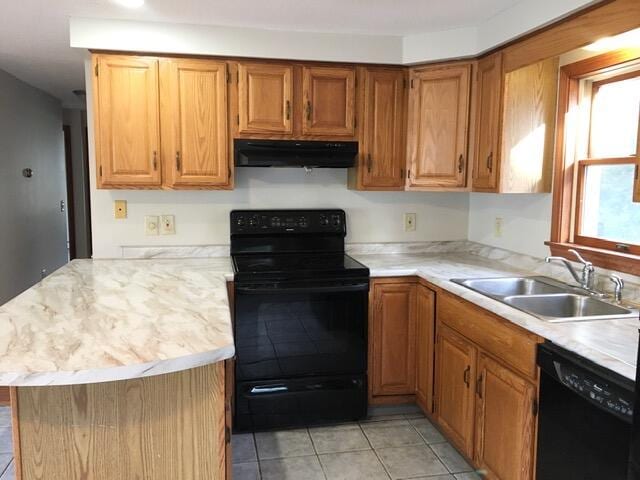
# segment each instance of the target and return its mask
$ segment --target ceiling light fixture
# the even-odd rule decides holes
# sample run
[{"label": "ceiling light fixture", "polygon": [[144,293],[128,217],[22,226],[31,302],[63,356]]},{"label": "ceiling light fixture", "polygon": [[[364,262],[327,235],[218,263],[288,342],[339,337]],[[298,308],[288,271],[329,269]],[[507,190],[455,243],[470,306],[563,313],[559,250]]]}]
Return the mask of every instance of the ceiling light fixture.
[{"label": "ceiling light fixture", "polygon": [[639,28],[614,36],[602,38],[591,44],[584,47],[584,50],[595,52],[602,52],[626,48],[640,48],[640,28]]},{"label": "ceiling light fixture", "polygon": [[144,5],[144,0],[115,0],[115,3],[128,8],[138,8]]}]

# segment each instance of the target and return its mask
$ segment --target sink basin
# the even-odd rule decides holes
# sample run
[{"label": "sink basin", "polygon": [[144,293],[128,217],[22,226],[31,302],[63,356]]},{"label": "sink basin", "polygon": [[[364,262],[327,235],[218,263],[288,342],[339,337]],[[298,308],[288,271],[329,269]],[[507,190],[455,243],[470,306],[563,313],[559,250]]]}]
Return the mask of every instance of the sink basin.
[{"label": "sink basin", "polygon": [[639,314],[637,310],[627,308],[594,298],[586,291],[546,277],[504,277],[502,278],[451,279],[451,281],[546,321],[554,323],[627,318],[638,318]]},{"label": "sink basin", "polygon": [[518,295],[531,295],[561,293],[567,291],[561,286],[553,285],[542,280],[538,277],[516,277],[512,278],[499,278],[479,279],[451,280],[485,295],[503,297]]},{"label": "sink basin", "polygon": [[563,322],[568,320],[572,321],[637,317],[637,312],[587,296],[568,293],[556,293],[558,294],[508,296],[503,299],[504,303],[539,317],[550,322]]}]

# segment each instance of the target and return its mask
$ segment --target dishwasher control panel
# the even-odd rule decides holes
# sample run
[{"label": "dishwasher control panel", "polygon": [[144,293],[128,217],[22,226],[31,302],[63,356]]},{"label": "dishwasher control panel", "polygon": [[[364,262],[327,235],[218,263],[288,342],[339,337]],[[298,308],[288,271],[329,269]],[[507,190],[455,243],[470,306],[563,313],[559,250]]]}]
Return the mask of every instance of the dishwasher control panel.
[{"label": "dishwasher control panel", "polygon": [[554,361],[554,364],[558,379],[567,387],[581,396],[594,403],[599,404],[602,408],[619,417],[629,420],[632,418],[634,401],[633,394],[626,390],[616,385],[599,378],[590,375],[584,370],[576,367],[570,364]]}]

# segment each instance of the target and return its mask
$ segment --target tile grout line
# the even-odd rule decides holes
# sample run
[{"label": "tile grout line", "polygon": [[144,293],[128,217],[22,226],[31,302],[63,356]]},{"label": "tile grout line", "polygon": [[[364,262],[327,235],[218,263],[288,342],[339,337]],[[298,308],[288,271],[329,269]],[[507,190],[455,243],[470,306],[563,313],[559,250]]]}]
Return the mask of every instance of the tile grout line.
[{"label": "tile grout line", "polygon": [[374,454],[378,461],[382,466],[385,473],[390,480],[392,479],[391,475],[388,470],[386,466],[382,460],[379,456],[376,450],[371,443],[371,441],[362,427],[362,426],[359,422],[358,425],[361,431],[371,448]]},{"label": "tile grout line", "polygon": [[329,479],[328,478],[319,456],[319,454],[316,447],[314,442],[309,428],[307,427],[306,429],[308,437],[309,437],[313,450],[315,454],[315,457],[318,462],[319,466],[320,464],[322,474],[325,480]]}]

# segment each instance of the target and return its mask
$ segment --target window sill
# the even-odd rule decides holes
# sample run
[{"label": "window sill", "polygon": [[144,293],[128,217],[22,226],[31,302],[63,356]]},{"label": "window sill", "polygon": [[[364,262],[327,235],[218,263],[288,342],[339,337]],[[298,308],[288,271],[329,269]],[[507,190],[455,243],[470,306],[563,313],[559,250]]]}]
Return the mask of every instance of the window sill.
[{"label": "window sill", "polygon": [[568,250],[575,249],[584,256],[586,260],[590,261],[596,266],[608,269],[640,276],[640,255],[612,251],[604,249],[569,243],[553,242],[548,241],[544,244],[549,246],[552,255],[563,256],[574,260]]}]

